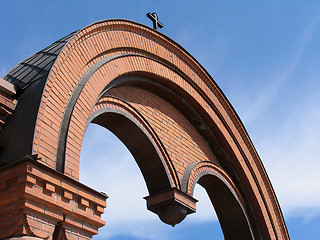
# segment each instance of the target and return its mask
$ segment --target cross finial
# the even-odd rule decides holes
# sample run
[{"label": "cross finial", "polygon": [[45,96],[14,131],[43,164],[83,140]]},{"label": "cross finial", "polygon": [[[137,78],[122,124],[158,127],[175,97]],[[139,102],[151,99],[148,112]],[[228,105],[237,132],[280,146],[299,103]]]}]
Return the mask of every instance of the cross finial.
[{"label": "cross finial", "polygon": [[157,16],[156,12],[150,13],[150,12],[146,14],[149,19],[153,22],[153,27],[157,32],[158,30],[158,28],[163,28],[163,24],[158,20],[158,16]]}]

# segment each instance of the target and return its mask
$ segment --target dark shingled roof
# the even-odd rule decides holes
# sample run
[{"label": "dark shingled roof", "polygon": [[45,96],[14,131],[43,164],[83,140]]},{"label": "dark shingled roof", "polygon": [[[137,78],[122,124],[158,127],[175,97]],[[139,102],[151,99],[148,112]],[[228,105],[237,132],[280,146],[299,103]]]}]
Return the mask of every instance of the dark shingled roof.
[{"label": "dark shingled roof", "polygon": [[20,88],[24,89],[34,82],[41,79],[48,79],[44,76],[47,76],[52,66],[60,52],[68,41],[75,35],[77,31],[76,31],[55,42],[46,48],[30,56],[19,63],[4,76],[4,79]]}]

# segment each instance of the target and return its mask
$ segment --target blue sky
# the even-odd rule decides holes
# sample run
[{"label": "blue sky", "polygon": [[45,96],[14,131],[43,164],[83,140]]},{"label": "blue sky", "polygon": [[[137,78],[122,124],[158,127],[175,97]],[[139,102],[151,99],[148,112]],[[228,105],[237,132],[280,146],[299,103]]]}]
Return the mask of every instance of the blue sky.
[{"label": "blue sky", "polygon": [[[152,22],[144,15],[150,11],[156,11],[164,27],[161,31],[189,51],[207,70],[222,89],[241,118],[261,158],[271,180],[284,214],[291,239],[320,239],[319,227],[320,223],[320,37],[320,2],[315,0],[299,1],[220,1],[216,0],[198,1],[97,1],[28,1],[0,0],[0,77],[4,76],[13,66],[26,57],[44,48],[56,40],[74,31],[99,20],[114,18],[124,18],[150,26]],[[148,195],[142,176],[130,154],[116,137],[98,126],[90,125],[86,133],[82,148],[80,180],[97,190],[106,192],[110,197],[104,218],[107,224],[94,239],[223,239],[219,224],[206,195],[200,186],[196,187],[195,197],[199,200],[197,213],[189,216],[185,221],[173,228],[164,224],[152,213],[146,210],[144,196]],[[106,168],[97,168],[101,164]]]}]

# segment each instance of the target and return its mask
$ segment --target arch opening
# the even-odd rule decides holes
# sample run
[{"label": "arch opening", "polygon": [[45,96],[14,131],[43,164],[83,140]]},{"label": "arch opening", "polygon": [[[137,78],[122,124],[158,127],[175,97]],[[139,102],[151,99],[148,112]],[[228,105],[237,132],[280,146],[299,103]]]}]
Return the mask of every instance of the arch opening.
[{"label": "arch opening", "polygon": [[[223,239],[223,234],[214,209],[205,189],[199,184],[195,184],[194,195],[198,200],[196,213],[192,214],[174,228],[161,222],[155,215],[146,209],[145,202],[142,197],[148,194],[145,182],[137,165],[133,157],[125,146],[118,137],[106,128],[91,122],[88,126],[82,143],[80,167],[80,181],[83,183],[100,191],[105,191],[108,195],[108,206],[102,218],[107,222],[106,226],[99,229],[99,233],[92,238],[94,239],[109,238],[116,239],[120,233],[123,238],[127,234],[131,236],[132,232],[128,232],[126,228],[122,229],[123,223],[130,228],[138,228],[137,239],[154,236],[154,239],[163,239],[159,236],[160,232],[165,231],[168,236],[185,236],[184,239],[194,239],[200,237],[195,234],[196,230],[205,231],[204,236],[216,239]],[[119,170],[124,169],[124,171]]]},{"label": "arch opening", "polygon": [[217,176],[213,174],[207,174],[199,177],[198,184],[204,187],[210,199],[215,210],[221,226],[225,239],[254,239],[248,219],[244,210],[239,200],[225,182]]},{"label": "arch opening", "polygon": [[113,112],[105,112],[93,118],[91,122],[99,125],[106,128],[116,135],[124,144],[128,149],[131,153],[140,169],[145,181],[150,195],[170,188],[171,184],[168,178],[168,175],[163,165],[163,162],[160,158],[159,154],[150,140],[144,132],[131,120],[123,115],[119,113]]},{"label": "arch opening", "polygon": [[[154,132],[148,132],[147,127],[139,117],[130,115],[125,108],[121,110],[113,105],[114,108],[104,108],[94,112],[88,121],[97,124],[106,128],[112,132],[121,140],[131,153],[139,167],[148,189],[149,196],[145,197],[148,210],[156,213],[163,222],[173,226],[182,221],[186,215],[195,212],[195,204],[197,200],[188,195],[180,190],[179,187],[172,177],[175,169],[169,165],[172,164],[161,142],[157,142],[158,138]],[[178,200],[182,197],[185,198],[187,202]]]},{"label": "arch opening", "polygon": [[97,124],[90,123],[87,128],[83,139],[80,160],[80,179],[79,181],[97,190],[105,192],[108,196],[107,203],[107,207],[104,212],[103,220],[107,222],[106,226],[101,229],[103,234],[107,230],[113,232],[115,225],[130,221],[135,221],[137,218],[142,221],[153,219],[158,219],[155,215],[147,210],[145,204],[144,196],[148,195],[148,190],[142,174],[134,158],[128,149],[120,139],[108,129]]}]

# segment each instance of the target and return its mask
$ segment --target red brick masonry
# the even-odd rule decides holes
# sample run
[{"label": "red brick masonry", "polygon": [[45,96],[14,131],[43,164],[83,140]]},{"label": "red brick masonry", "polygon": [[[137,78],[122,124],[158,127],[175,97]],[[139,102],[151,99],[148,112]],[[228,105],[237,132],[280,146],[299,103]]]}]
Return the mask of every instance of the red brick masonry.
[{"label": "red brick masonry", "polygon": [[[133,155],[144,177],[150,196],[146,197],[148,209],[156,213],[162,221],[172,225],[177,224],[196,209],[196,200],[192,197],[194,185],[199,184],[205,188],[216,211],[226,239],[290,239],[278,201],[263,165],[239,117],[219,87],[205,69],[184,49],[166,36],[143,25],[125,20],[106,20],[89,25],[69,37],[52,63],[47,75],[27,85],[20,93],[18,103],[14,98],[14,87],[1,80],[0,85],[0,124],[6,124],[2,127],[0,138],[4,146],[0,152],[0,165],[6,166],[0,170],[0,218],[0,238],[26,235],[57,239],[89,239],[105,223],[99,219],[104,210],[106,197],[79,183],[79,167],[82,140],[88,124],[92,122],[105,127],[116,134],[125,144]],[[35,161],[30,157],[14,163],[16,157],[38,155],[39,159]],[[16,76],[10,80],[23,83],[24,79],[17,79],[22,73]]]},{"label": "red brick masonry", "polygon": [[63,228],[68,239],[89,239],[98,232],[98,228],[102,227],[106,223],[101,219],[101,215],[104,211],[107,196],[100,193],[48,167],[31,157],[27,157],[0,169],[0,238],[15,236],[34,236],[46,239],[52,239],[53,234],[56,227],[59,223],[63,223]]}]

